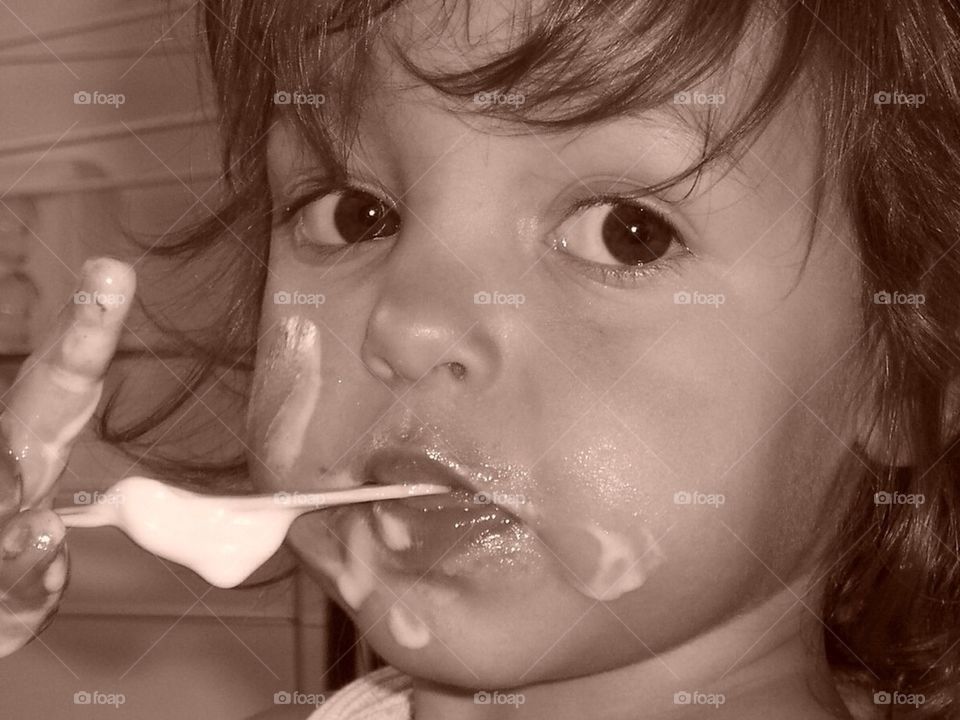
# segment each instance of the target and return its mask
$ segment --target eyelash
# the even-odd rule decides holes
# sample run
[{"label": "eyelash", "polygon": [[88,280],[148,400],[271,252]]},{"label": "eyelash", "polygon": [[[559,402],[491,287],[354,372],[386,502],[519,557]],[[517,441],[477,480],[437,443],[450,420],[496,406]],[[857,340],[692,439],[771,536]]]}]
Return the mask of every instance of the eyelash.
[{"label": "eyelash", "polygon": [[[665,273],[677,273],[682,262],[694,255],[683,239],[683,235],[663,213],[647,204],[638,202],[634,195],[601,194],[578,202],[562,217],[561,223],[584,209],[606,205],[625,205],[643,209],[654,214],[674,231],[676,241],[680,246],[682,254],[639,266],[627,266],[607,265],[586,260],[576,255],[559,250],[565,238],[555,237],[550,247],[564,261],[572,264],[603,285],[618,287],[631,287],[643,280],[655,277]],[[278,217],[274,222],[274,227],[287,228],[300,211],[312,202],[329,194],[355,188],[378,196],[369,189],[352,185],[330,184],[316,185],[298,193],[282,204],[275,213]],[[324,247],[312,247],[316,253],[342,252],[355,249],[353,245]]]},{"label": "eyelash", "polygon": [[680,230],[660,211],[646,203],[638,202],[635,195],[601,194],[576,203],[562,218],[561,224],[582,210],[605,205],[624,205],[645,210],[655,215],[673,230],[676,242],[680,245],[681,254],[672,257],[658,260],[644,265],[634,266],[624,266],[610,265],[589,261],[571,253],[561,251],[559,247],[566,238],[556,237],[550,247],[565,261],[572,264],[604,285],[619,287],[631,287],[643,280],[655,277],[665,273],[677,274],[682,263],[694,255],[686,243]]},{"label": "eyelash", "polygon": [[[358,189],[380,198],[380,193],[374,191],[368,187],[338,183],[321,183],[306,183],[303,189],[295,189],[289,192],[290,196],[273,213],[274,217],[273,224],[274,229],[283,229],[295,236],[297,230],[289,227],[291,223],[303,209],[311,203],[328,195],[352,189]],[[358,248],[356,244],[350,244],[343,246],[324,246],[310,243],[310,251],[315,255],[322,257],[337,253],[354,253]],[[294,236],[291,240],[299,247],[303,247],[307,243],[299,243]],[[393,207],[392,201],[386,201]]]},{"label": "eyelash", "polygon": [[274,220],[274,227],[282,227],[288,225],[299,211],[312,202],[328,194],[348,189],[348,186],[332,185],[313,186],[309,189],[298,192],[273,212],[279,218]]}]

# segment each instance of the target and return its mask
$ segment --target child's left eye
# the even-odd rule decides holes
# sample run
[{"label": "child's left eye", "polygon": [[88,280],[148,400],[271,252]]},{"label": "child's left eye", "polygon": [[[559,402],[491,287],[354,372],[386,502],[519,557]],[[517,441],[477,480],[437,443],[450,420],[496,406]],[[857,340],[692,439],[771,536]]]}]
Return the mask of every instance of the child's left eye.
[{"label": "child's left eye", "polygon": [[298,243],[309,245],[332,246],[349,245],[369,240],[391,237],[399,231],[400,217],[397,211],[387,202],[364,190],[353,188],[319,191],[300,200],[285,209],[284,215],[291,219],[296,215],[297,219],[294,231],[295,239]]},{"label": "child's left eye", "polygon": [[663,215],[647,207],[622,199],[613,199],[601,202],[594,201],[571,214],[555,231],[554,247],[598,274],[604,282],[619,280],[626,281],[648,275],[662,264],[688,252],[679,232]]}]

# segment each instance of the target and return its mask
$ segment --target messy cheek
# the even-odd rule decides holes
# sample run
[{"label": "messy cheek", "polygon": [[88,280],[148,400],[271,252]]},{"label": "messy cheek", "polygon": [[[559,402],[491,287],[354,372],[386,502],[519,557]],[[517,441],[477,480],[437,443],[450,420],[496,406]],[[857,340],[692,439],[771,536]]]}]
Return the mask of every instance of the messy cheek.
[{"label": "messy cheek", "polygon": [[[379,556],[377,544],[368,525],[361,518],[353,517],[349,525],[346,542],[349,552],[337,563],[326,562],[323,568],[326,574],[332,578],[340,595],[352,611],[359,614],[363,609],[367,615],[386,616],[386,623],[393,640],[400,646],[410,649],[420,649],[429,644],[432,636],[428,623],[433,624],[424,614],[424,609],[435,607],[441,595],[449,600],[456,595],[455,591],[425,584],[411,594],[409,589],[387,587],[377,572],[382,566]],[[364,606],[376,591],[377,602]]]},{"label": "messy cheek", "polygon": [[384,623],[393,641],[399,646],[413,650],[424,648],[432,641],[436,612],[456,599],[458,592],[450,588],[442,588],[430,583],[413,583],[413,587],[403,588],[404,583],[386,570],[382,552],[369,524],[358,515],[334,510],[319,521],[315,515],[293,526],[289,536],[295,548],[299,549],[310,566],[322,574],[322,580],[330,590],[334,590],[361,625]]},{"label": "messy cheek", "polygon": [[642,587],[648,579],[664,562],[665,556],[652,532],[645,527],[629,532],[612,530],[597,523],[581,523],[568,528],[547,525],[540,531],[545,543],[555,552],[559,563],[574,588],[589,598],[601,601],[613,601]]},{"label": "messy cheek", "polygon": [[[314,488],[316,479],[307,477],[302,468],[305,442],[321,391],[321,354],[317,327],[307,319],[295,316],[283,319],[258,368],[258,376],[252,393],[248,426],[266,486],[289,488]],[[391,592],[382,587],[375,570],[380,564],[376,543],[368,525],[358,517],[345,517],[335,511],[313,516],[293,528],[289,534],[295,545],[304,549],[309,559],[333,584],[346,605],[358,613],[376,589],[391,597]],[[399,645],[412,649],[423,647],[430,641],[430,633],[425,622],[403,603],[396,603],[389,608],[387,621],[391,634]],[[404,526],[388,523],[386,530],[391,542],[398,547],[409,541]]]},{"label": "messy cheek", "polygon": [[547,464],[536,474],[549,479],[553,490],[543,495],[539,507],[525,508],[521,511],[555,560],[563,575],[573,588],[589,598],[600,601],[612,601],[641,588],[666,561],[666,556],[658,540],[660,523],[642,483],[643,479],[651,476],[650,468],[656,462],[650,457],[638,459],[638,443],[608,423],[594,423],[591,427],[604,429],[584,433],[553,463]]},{"label": "messy cheek", "polygon": [[307,431],[319,400],[321,388],[321,353],[318,328],[311,321],[298,316],[282,319],[279,329],[258,366],[258,372],[251,399],[248,426],[259,464],[270,486],[296,487],[295,476],[298,471]]},{"label": "messy cheek", "polygon": [[[255,458],[253,468],[258,484],[267,489],[316,489],[316,478],[304,472],[301,460],[310,423],[318,404],[321,388],[321,352],[318,329],[313,322],[298,316],[291,316],[280,321],[278,330],[268,345],[264,357],[258,360],[257,374],[251,396],[248,418],[248,435]],[[337,518],[336,510],[300,518],[294,523],[288,535],[295,548],[300,548],[307,559],[334,581],[349,606],[356,609],[372,591],[371,576],[363,571],[369,569],[369,545],[361,533],[355,532],[343,542],[333,527]]]},{"label": "messy cheek", "polygon": [[[395,644],[413,650],[430,644],[437,613],[461,592],[473,597],[499,598],[497,579],[533,577],[562,583],[587,601],[611,602],[642,588],[667,559],[658,542],[659,533],[639,491],[640,478],[651,477],[652,461],[634,462],[636,441],[609,431],[617,423],[607,418],[587,426],[604,431],[575,432],[564,444],[569,449],[549,462],[505,465],[498,458],[489,458],[490,473],[483,483],[487,497],[473,510],[490,508],[490,516],[499,505],[521,521],[492,528],[479,521],[474,533],[460,521],[451,524],[452,539],[436,530],[445,516],[443,510],[431,513],[432,522],[406,517],[400,508],[363,515],[327,511],[299,519],[288,536],[305,560],[321,573],[360,622],[385,602],[385,623]],[[310,453],[303,443],[319,397],[320,356],[315,327],[299,318],[286,319],[261,360],[252,406],[251,427],[268,486],[316,487],[302,472],[304,457]],[[425,566],[434,573],[402,602],[394,602],[407,575],[401,566],[407,555],[418,555],[411,567]]]}]

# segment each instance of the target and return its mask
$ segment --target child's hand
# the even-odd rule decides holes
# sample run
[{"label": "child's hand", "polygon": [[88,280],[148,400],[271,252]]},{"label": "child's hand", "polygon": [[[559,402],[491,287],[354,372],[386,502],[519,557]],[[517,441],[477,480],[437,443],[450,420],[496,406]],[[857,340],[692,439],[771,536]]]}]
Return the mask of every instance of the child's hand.
[{"label": "child's hand", "polygon": [[132,268],[118,261],[102,258],[84,264],[81,289],[61,313],[57,326],[25,362],[3,403],[0,422],[0,452],[0,657],[8,655],[30,641],[56,609],[65,585],[68,569],[63,525],[51,508],[56,482],[65,466],[71,445],[95,411],[101,394],[103,377],[113,355],[136,286]]}]

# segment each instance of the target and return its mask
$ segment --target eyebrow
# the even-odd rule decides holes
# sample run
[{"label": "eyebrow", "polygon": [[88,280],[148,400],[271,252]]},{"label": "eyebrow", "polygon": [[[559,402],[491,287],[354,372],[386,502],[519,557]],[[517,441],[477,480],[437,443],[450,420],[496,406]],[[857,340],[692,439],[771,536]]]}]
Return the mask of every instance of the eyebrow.
[{"label": "eyebrow", "polygon": [[[698,158],[702,157],[702,148],[707,136],[691,122],[678,122],[678,116],[661,106],[641,113],[613,116],[597,123],[582,126],[576,129],[576,134],[560,146],[561,151],[578,142],[590,143],[598,141],[598,134],[602,140],[604,129],[609,126],[617,126],[616,137],[623,135],[655,132],[666,136],[665,141],[670,143],[673,148],[682,149],[687,145],[701,148]],[[714,168],[721,167],[720,174],[724,176],[729,175],[742,180],[747,178],[746,172],[739,162],[730,162],[724,167],[724,160],[731,160],[729,153],[724,153],[714,158],[702,168],[701,172],[706,173]],[[700,160],[695,159],[687,167],[694,167]],[[625,125],[625,129],[618,128]]]},{"label": "eyebrow", "polygon": [[626,124],[635,125],[638,130],[648,131],[652,130],[667,130],[669,135],[675,135],[691,142],[701,142],[705,139],[703,134],[693,129],[691,125],[684,123],[678,125],[670,114],[658,108],[654,108],[643,113],[617,115],[608,117],[594,123],[584,124],[576,129],[576,135],[562,145],[564,149],[570,145],[583,139],[584,135],[592,135],[603,131],[605,127],[618,124]]},{"label": "eyebrow", "polygon": [[[556,135],[574,134],[559,146],[557,152],[562,152],[576,143],[594,144],[603,141],[606,128],[615,127],[614,140],[630,134],[639,137],[643,133],[655,132],[666,136],[663,140],[678,150],[683,150],[687,145],[702,148],[705,138],[704,133],[698,130],[692,122],[678,122],[679,116],[663,106],[641,113],[612,116],[601,121],[559,131]],[[734,162],[728,153],[721,154],[699,169],[695,169],[702,157],[702,150],[677,173],[664,179],[666,187],[683,186],[691,179],[715,171],[718,177],[729,177],[742,181],[749,177],[740,162]],[[357,152],[355,146],[347,149],[347,164],[343,167],[329,165],[324,158],[313,158],[312,166],[323,166],[324,172],[332,177],[344,172],[349,177],[353,159]],[[296,121],[292,127],[298,143],[303,143],[303,135]],[[295,177],[306,177],[311,173],[306,173],[302,167],[294,172]],[[362,140],[362,131],[358,136],[358,142]],[[675,182],[669,182],[674,178],[683,178]],[[698,184],[699,180],[695,178],[694,183]],[[723,160],[732,160],[726,164]]]}]

